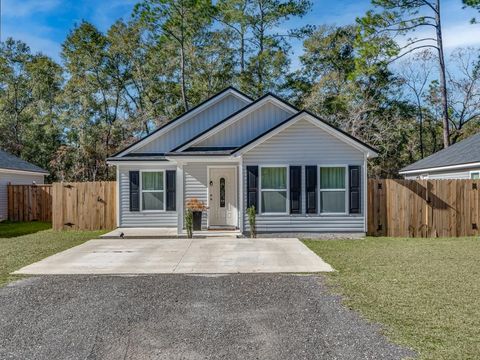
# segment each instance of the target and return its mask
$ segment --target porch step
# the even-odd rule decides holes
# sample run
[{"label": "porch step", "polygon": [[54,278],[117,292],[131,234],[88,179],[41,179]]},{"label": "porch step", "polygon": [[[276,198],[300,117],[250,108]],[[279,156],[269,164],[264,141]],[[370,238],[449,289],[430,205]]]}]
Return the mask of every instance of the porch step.
[{"label": "porch step", "polygon": [[[186,233],[178,234],[176,228],[118,228],[99,237],[103,239],[162,239],[183,238],[187,237]],[[193,237],[198,238],[239,238],[243,237],[242,233],[237,230],[230,231],[222,230],[204,230],[200,231],[194,231]]]}]

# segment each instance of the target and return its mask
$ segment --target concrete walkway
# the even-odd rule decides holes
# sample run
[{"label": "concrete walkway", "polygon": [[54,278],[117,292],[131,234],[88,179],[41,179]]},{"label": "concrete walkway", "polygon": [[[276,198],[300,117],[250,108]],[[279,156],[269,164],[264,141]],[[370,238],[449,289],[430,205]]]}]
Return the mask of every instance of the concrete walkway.
[{"label": "concrete walkway", "polygon": [[209,239],[139,239],[117,240],[111,239],[91,240],[79,246],[72,248],[20,269],[15,274],[167,274],[176,273],[184,274],[227,273],[282,273],[305,272],[326,272],[333,271],[332,267],[315,254],[296,238],[255,239],[211,238]]}]

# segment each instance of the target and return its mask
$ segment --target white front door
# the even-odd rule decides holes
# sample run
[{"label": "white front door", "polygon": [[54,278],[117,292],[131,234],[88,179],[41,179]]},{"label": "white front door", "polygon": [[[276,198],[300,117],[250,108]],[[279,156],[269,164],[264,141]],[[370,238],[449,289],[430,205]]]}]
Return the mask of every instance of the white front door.
[{"label": "white front door", "polygon": [[237,199],[236,176],[236,172],[235,168],[229,167],[221,168],[223,167],[213,168],[209,168],[209,192],[208,213],[209,227],[237,227]]}]

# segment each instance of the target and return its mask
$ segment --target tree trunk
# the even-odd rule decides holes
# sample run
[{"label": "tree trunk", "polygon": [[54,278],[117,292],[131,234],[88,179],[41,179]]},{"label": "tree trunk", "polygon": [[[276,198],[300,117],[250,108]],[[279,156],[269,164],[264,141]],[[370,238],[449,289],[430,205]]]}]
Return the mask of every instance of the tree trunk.
[{"label": "tree trunk", "polygon": [[443,133],[443,139],[444,147],[446,148],[450,145],[449,138],[449,127],[448,104],[446,82],[446,68],[444,55],[442,33],[441,23],[440,8],[440,0],[436,0],[436,10],[435,14],[436,24],[436,32],[438,51],[439,57],[440,79],[440,85],[441,99],[442,111]]},{"label": "tree trunk", "polygon": [[180,55],[181,59],[180,58],[181,66],[181,94],[184,107],[184,110],[187,111],[189,110],[188,99],[187,101],[186,90],[185,69],[185,60],[184,47],[182,43],[180,51]]}]

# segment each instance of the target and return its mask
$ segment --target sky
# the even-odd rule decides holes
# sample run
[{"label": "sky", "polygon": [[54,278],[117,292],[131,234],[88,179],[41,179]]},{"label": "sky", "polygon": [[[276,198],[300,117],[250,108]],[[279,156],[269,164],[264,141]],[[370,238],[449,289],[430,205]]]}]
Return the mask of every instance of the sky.
[{"label": "sky", "polygon": [[[2,4],[1,25],[1,32],[2,40],[11,37],[26,42],[34,52],[41,52],[51,57],[60,62],[61,44],[74,26],[84,20],[91,22],[101,30],[106,31],[113,22],[120,18],[129,19],[133,7],[137,0],[0,0]],[[443,29],[446,52],[450,52],[455,48],[461,46],[480,46],[480,25],[470,25],[470,19],[478,14],[474,9],[462,9],[461,0],[442,0],[443,19]],[[361,16],[371,7],[370,0],[313,0],[313,7],[311,12],[302,19],[293,19],[284,24],[286,29],[308,24],[313,25],[331,24],[344,25],[354,22],[356,17]],[[302,42],[295,42],[292,49],[292,65],[295,69],[298,65],[298,57],[302,52]]]}]

